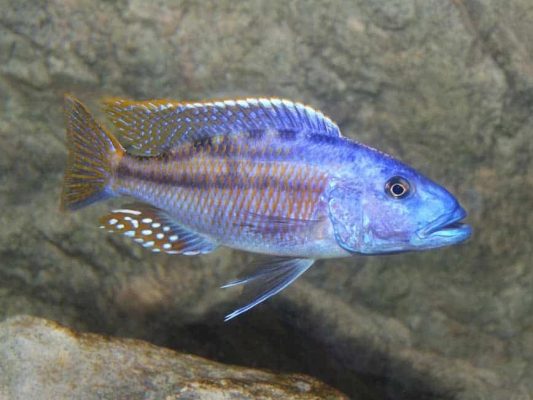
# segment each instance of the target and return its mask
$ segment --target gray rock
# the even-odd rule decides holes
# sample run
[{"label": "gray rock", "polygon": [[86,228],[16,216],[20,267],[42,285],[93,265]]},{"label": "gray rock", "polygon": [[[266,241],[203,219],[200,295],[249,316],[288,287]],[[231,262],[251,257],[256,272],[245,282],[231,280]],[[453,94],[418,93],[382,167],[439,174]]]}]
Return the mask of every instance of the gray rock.
[{"label": "gray rock", "polygon": [[301,399],[347,399],[344,395],[312,378],[296,374],[285,374],[281,375],[259,370],[221,364],[191,355],[178,353],[137,340],[111,338],[93,334],[79,333],[47,320],[26,316],[19,316],[0,323],[0,398],[5,399],[131,399],[278,399],[282,398]]},{"label": "gray rock", "polygon": [[[533,392],[533,179],[533,37],[531,0],[396,1],[350,0],[174,2],[72,0],[65,2],[0,0],[0,263],[0,319],[23,313],[52,319],[79,330],[136,338],[228,363],[310,374],[356,398],[385,399],[435,398],[477,399],[526,398]],[[325,261],[319,263],[286,292],[229,324],[222,324],[222,316],[238,304],[237,292],[218,290],[219,285],[237,276],[253,258],[227,249],[197,258],[155,256],[124,240],[96,230],[97,219],[111,204],[101,204],[73,214],[61,214],[57,209],[65,157],[62,93],[73,92],[98,111],[97,99],[104,95],[189,100],[240,96],[279,96],[303,101],[331,115],[346,135],[396,155],[455,192],[469,211],[475,234],[468,244],[424,253]]]}]

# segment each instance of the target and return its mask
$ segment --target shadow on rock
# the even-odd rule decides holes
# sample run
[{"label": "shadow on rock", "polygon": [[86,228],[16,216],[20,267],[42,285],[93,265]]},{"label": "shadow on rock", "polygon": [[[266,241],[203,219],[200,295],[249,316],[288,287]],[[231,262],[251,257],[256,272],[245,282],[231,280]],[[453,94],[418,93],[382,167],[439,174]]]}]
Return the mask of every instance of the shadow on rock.
[{"label": "shadow on rock", "polygon": [[330,332],[330,337],[320,337],[320,320],[310,321],[301,319],[301,310],[290,302],[276,299],[271,305],[264,305],[253,312],[226,323],[222,322],[223,310],[230,310],[235,304],[227,302],[216,307],[197,320],[181,325],[182,316],[178,314],[155,315],[149,316],[146,322],[157,327],[155,337],[145,339],[175,350],[194,354],[225,363],[257,368],[262,368],[285,373],[302,373],[315,377],[347,394],[354,399],[453,399],[455,391],[440,387],[433,377],[416,370],[407,362],[396,359],[391,355],[373,347],[370,343],[355,338],[335,336],[335,332]]}]

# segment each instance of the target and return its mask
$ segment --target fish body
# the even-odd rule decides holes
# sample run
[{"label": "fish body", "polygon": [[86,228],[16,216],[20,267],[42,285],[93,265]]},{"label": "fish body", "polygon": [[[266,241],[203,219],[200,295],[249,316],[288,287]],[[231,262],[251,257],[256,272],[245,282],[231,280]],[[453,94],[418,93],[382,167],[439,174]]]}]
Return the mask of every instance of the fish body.
[{"label": "fish body", "polygon": [[306,106],[284,100],[266,99],[197,103],[182,103],[162,101],[135,102],[119,99],[108,99],[104,107],[121,134],[125,147],[93,119],[85,107],[73,97],[66,97],[67,135],[70,152],[63,194],[64,208],[75,209],[107,197],[130,196],[139,202],[116,210],[101,219],[102,226],[110,231],[122,233],[152,251],[191,255],[212,252],[218,245],[277,257],[252,276],[229,283],[225,287],[244,284],[251,301],[225,318],[231,319],[282,290],[312,265],[316,259],[350,256],[354,254],[378,254],[432,248],[460,242],[470,235],[470,228],[459,221],[467,215],[455,198],[443,188],[401,162],[383,153],[342,136],[338,128],[329,118]]}]

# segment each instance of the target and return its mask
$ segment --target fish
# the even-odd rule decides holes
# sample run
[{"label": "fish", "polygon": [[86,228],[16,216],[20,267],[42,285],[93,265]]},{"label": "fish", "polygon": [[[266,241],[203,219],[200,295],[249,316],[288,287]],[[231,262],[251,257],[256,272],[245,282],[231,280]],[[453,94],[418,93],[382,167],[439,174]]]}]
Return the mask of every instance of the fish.
[{"label": "fish", "polygon": [[171,99],[136,101],[119,98],[104,98],[101,104],[117,135],[96,120],[85,106],[73,95],[66,95],[64,101],[68,155],[61,200],[63,210],[76,210],[108,198],[125,197],[134,199],[100,218],[100,227],[110,232],[124,235],[152,252],[185,255],[207,254],[222,246],[262,255],[266,258],[253,274],[226,283],[223,288],[243,286],[244,304],[226,316],[227,321],[251,309],[289,286],[318,260],[363,255],[375,255],[432,249],[464,242],[471,234],[472,228],[462,221],[468,214],[451,193],[410,166],[387,154],[342,135],[338,126],[321,112],[300,103],[274,98],[259,98],[198,102],[180,102]]}]

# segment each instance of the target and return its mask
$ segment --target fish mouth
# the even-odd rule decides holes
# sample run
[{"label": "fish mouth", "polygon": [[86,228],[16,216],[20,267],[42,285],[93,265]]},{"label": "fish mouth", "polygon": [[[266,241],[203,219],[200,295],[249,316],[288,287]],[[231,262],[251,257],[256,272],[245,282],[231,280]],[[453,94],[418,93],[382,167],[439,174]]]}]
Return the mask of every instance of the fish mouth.
[{"label": "fish mouth", "polygon": [[426,239],[430,237],[455,238],[459,240],[465,240],[471,235],[471,228],[468,224],[461,222],[467,215],[466,211],[462,208],[458,206],[453,212],[443,215],[430,223],[423,228],[417,231],[417,235],[422,239]]}]

